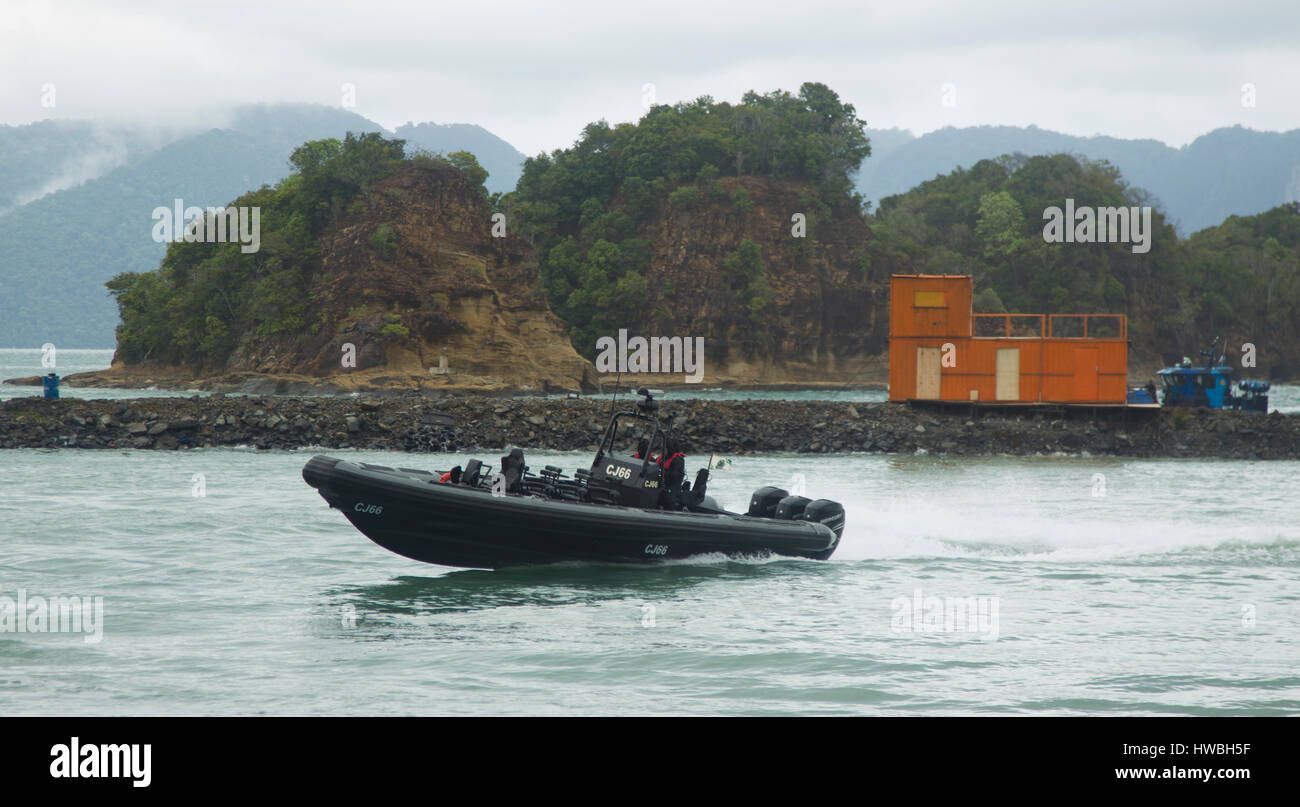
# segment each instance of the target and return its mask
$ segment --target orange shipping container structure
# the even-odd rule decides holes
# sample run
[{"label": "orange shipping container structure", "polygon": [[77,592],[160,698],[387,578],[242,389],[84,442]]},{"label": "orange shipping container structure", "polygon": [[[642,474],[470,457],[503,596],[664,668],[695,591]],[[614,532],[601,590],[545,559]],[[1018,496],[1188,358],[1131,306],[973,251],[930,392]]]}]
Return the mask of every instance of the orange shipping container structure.
[{"label": "orange shipping container structure", "polygon": [[910,399],[1018,403],[1125,404],[1127,389],[1127,322],[1124,314],[973,314],[973,277],[962,275],[895,275],[891,276],[889,392],[892,402]]}]

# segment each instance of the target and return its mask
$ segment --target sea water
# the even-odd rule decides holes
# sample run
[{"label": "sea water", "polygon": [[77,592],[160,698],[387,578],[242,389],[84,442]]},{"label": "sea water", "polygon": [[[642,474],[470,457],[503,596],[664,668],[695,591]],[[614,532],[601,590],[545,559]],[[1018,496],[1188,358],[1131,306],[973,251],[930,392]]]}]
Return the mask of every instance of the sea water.
[{"label": "sea water", "polygon": [[[1092,459],[1072,457],[960,459],[882,455],[738,457],[709,484],[723,505],[743,509],[753,488],[771,483],[844,502],[848,528],[832,560],[704,557],[642,566],[571,564],[497,571],[447,569],[399,557],[369,542],[300,479],[311,452],[214,449],[175,451],[0,450],[0,714],[161,715],[520,714],[1028,714],[1276,715],[1300,712],[1300,462]],[[19,631],[10,619],[20,599],[75,598],[103,609],[96,629]],[[333,451],[350,459],[434,470],[465,463],[465,456]],[[530,467],[586,465],[585,453],[527,453]]]},{"label": "sea water", "polygon": [[[728,507],[743,509],[753,488],[771,483],[845,503],[849,526],[831,561],[709,556],[642,567],[570,564],[493,572],[439,568],[398,557],[370,543],[301,480],[300,468],[313,453],[214,449],[174,452],[7,450],[0,460],[0,714],[1293,714],[1300,708],[1300,512],[1294,492],[1300,462],[1090,459],[1074,457],[950,459],[872,455],[739,457],[709,485]],[[106,368],[111,350],[59,350],[53,368],[42,367],[40,350],[0,350],[0,378]],[[674,397],[874,401],[880,391],[731,392],[704,388],[671,393]],[[430,469],[464,463],[464,456],[333,451],[353,459]],[[37,604],[84,605],[82,625],[36,617]],[[160,390],[64,389],[64,396],[123,398],[177,394]],[[529,465],[584,466],[586,454],[528,453]],[[1300,388],[1274,387],[1274,407],[1300,412]],[[0,385],[0,398],[37,394],[37,389]]]}]

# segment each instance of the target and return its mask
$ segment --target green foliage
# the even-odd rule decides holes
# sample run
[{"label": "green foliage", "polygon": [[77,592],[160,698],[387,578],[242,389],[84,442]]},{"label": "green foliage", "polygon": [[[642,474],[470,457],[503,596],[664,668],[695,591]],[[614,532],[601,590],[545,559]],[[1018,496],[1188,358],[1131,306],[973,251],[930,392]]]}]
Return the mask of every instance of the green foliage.
[{"label": "green foliage", "polygon": [[342,144],[336,140],[312,141],[296,149],[290,159],[300,179],[295,185],[294,210],[303,212],[314,233],[344,210],[347,204],[372,182],[391,174],[403,160],[404,141],[386,139],[377,133],[348,134]]},{"label": "green foliage", "polygon": [[694,186],[683,186],[670,193],[668,197],[668,201],[672,206],[687,209],[695,206],[699,199],[699,194],[698,189]]},{"label": "green foliage", "polygon": [[400,315],[390,313],[384,315],[383,323],[380,329],[380,337],[386,340],[393,340],[404,339],[409,336],[409,329],[402,322]]},{"label": "green foliage", "polygon": [[742,240],[737,249],[724,259],[723,265],[733,277],[738,277],[748,283],[759,277],[764,271],[761,256],[761,246],[749,238]]},{"label": "green foliage", "polygon": [[[638,322],[635,318],[650,307],[646,282],[649,249],[640,227],[664,203],[677,210],[691,210],[712,200],[727,201],[726,177],[759,176],[792,181],[809,186],[807,214],[829,214],[832,205],[853,201],[850,177],[870,151],[864,122],[824,84],[804,83],[797,92],[746,93],[739,104],[720,103],[706,96],[691,102],[653,107],[637,124],[610,125],[602,120],[588,125],[574,147],[528,158],[516,192],[501,201],[520,233],[540,247],[543,282],[553,309],[570,323],[575,347],[587,356],[593,356],[595,337]],[[745,247],[735,271],[746,304],[763,311],[772,297],[758,259]],[[740,187],[731,192],[730,202],[743,213],[754,205],[747,192]]]},{"label": "green foliage", "polygon": [[983,254],[986,259],[1008,255],[1013,251],[1024,230],[1024,217],[1019,205],[1011,194],[1004,190],[988,193],[981,197],[975,233],[984,244]]},{"label": "green foliage", "polygon": [[989,313],[994,314],[1007,313],[1006,309],[996,291],[992,287],[988,287],[975,294],[973,301],[973,309],[975,313]]},{"label": "green foliage", "polygon": [[396,251],[397,235],[388,224],[384,223],[379,225],[369,240],[372,247],[383,259],[391,259]]},{"label": "green foliage", "polygon": [[741,241],[737,249],[724,258],[723,265],[734,284],[739,287],[739,296],[747,311],[751,321],[758,322],[762,320],[762,315],[773,297],[773,290],[768,280],[761,254],[761,245],[747,238]]},{"label": "green foliage", "polygon": [[485,196],[488,194],[485,184],[489,174],[479,163],[474,154],[466,151],[456,151],[447,155],[446,159],[449,163],[463,172],[476,185],[481,187]]},{"label": "green foliage", "polygon": [[[121,272],[106,284],[118,305],[123,323],[117,329],[119,355],[129,363],[151,359],[173,364],[221,366],[235,348],[238,335],[252,333],[262,338],[302,333],[307,329],[311,282],[319,267],[317,240],[324,225],[341,214],[374,183],[394,172],[402,162],[403,143],[375,134],[348,134],[343,141],[331,139],[307,142],[293,151],[290,161],[296,172],[273,188],[264,187],[239,197],[231,205],[261,209],[261,249],[254,253],[242,253],[239,243],[172,242],[158,270],[145,273]],[[384,224],[372,235],[371,244],[382,254],[391,255],[397,236]]]}]

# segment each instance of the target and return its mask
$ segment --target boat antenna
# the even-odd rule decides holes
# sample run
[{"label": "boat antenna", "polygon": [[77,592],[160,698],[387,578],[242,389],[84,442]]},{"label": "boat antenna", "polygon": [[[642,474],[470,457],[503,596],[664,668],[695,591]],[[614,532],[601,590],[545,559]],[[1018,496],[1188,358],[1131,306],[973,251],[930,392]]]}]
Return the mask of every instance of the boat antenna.
[{"label": "boat antenna", "polygon": [[[1216,358],[1218,345],[1221,338],[1220,336],[1216,336],[1213,341],[1209,351],[1200,351],[1200,355],[1207,358],[1207,369],[1213,369],[1216,365]],[[1225,343],[1225,351],[1226,349],[1226,341]]]},{"label": "boat antenna", "polygon": [[[621,381],[621,368],[616,375],[616,382],[611,400],[611,406],[609,419],[609,423],[606,430],[605,437],[609,438],[611,452],[613,449],[613,436],[610,432],[614,422],[616,402]],[[604,446],[604,437],[598,451],[598,455],[603,454]]]}]

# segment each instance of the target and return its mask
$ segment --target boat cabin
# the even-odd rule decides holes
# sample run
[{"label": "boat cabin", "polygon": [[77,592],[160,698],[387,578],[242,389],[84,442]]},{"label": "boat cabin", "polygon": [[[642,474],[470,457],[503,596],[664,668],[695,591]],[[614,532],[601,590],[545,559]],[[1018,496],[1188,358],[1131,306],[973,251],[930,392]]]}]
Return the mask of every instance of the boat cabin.
[{"label": "boat cabin", "polygon": [[1216,337],[1210,349],[1199,351],[1199,357],[1206,360],[1203,366],[1193,366],[1190,358],[1184,357],[1178,365],[1159,371],[1164,406],[1185,406],[1217,409],[1228,408],[1267,413],[1269,382],[1257,380],[1242,380],[1237,383],[1237,393],[1234,394],[1232,380],[1233,368],[1223,362],[1227,351],[1220,350],[1220,339]]},{"label": "boat cabin", "polygon": [[1184,359],[1184,363],[1178,366],[1161,370],[1158,374],[1162,391],[1162,405],[1167,406],[1190,406],[1214,408],[1223,408],[1231,397],[1231,382],[1232,368],[1226,366],[1206,367],[1192,367],[1189,359]]}]

